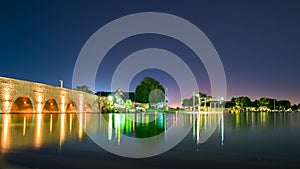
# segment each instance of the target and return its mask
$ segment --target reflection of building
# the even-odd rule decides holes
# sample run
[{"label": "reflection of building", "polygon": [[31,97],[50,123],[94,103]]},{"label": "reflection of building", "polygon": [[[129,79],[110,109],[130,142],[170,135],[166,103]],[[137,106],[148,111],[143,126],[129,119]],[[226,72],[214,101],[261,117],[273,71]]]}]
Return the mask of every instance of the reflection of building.
[{"label": "reflection of building", "polygon": [[198,113],[200,114],[194,114],[193,117],[195,120],[195,124],[193,128],[193,137],[195,138],[196,142],[196,144],[201,144],[207,141],[213,134],[218,127],[219,127],[220,136],[221,144],[222,146],[224,143],[224,118],[223,113],[212,113],[202,114]]}]

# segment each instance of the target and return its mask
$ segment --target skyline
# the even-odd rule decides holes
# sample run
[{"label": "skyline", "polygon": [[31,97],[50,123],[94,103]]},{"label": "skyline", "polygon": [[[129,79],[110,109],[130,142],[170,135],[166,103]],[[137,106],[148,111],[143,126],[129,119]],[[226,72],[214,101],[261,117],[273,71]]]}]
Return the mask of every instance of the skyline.
[{"label": "skyline", "polygon": [[[17,4],[8,2],[1,4],[1,20],[3,24],[0,29],[1,43],[1,49],[0,76],[38,82],[58,86],[60,79],[64,80],[65,87],[71,88],[72,74],[76,59],[82,47],[88,38],[97,30],[110,21],[129,14],[147,11],[163,12],[173,14],[188,20],[200,28],[208,37],[215,47],[223,63],[226,75],[228,91],[227,101],[236,96],[248,96],[252,99],[257,99],[261,97],[270,97],[278,99],[287,99],[294,103],[298,104],[300,100],[298,87],[300,82],[297,67],[300,60],[297,45],[300,37],[299,28],[300,11],[296,10],[300,7],[300,2],[287,2],[275,1],[271,3],[265,2],[233,2],[191,2],[183,4],[178,2],[146,3],[137,2],[133,3],[123,2],[117,4],[97,2],[93,4],[79,1],[73,3],[65,2],[49,2],[45,4],[38,2],[31,4],[24,2]],[[207,73],[200,60],[196,60],[196,55],[183,44],[173,39],[158,35],[140,35],[126,39],[115,46],[106,56],[98,71],[96,82],[96,91],[105,91],[109,90],[110,79],[115,67],[130,53],[144,48],[155,47],[171,51],[176,54],[189,65],[193,72],[197,77],[197,81],[201,91],[210,94],[210,86]],[[143,77],[151,75],[167,87],[170,101],[176,102],[178,88],[173,78],[164,72],[157,70],[146,70],[139,73],[133,80],[130,86],[131,91],[137,86]]]}]

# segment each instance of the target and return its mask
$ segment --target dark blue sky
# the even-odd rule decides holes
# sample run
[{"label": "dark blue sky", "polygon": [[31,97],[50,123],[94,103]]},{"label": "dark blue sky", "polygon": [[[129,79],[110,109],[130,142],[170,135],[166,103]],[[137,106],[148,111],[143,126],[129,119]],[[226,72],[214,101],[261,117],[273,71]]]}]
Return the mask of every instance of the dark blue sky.
[{"label": "dark blue sky", "polygon": [[[113,20],[132,13],[153,11],[174,14],[191,22],[200,28],[209,38],[218,52],[223,63],[227,78],[229,100],[233,96],[247,95],[253,99],[265,96],[281,99],[288,99],[295,103],[300,102],[300,85],[299,70],[300,57],[299,53],[300,29],[300,2],[294,1],[194,1],[131,1],[112,1],[108,2],[86,1],[64,1],[50,2],[33,1],[27,2],[19,1],[0,2],[0,18],[1,22],[0,33],[0,76],[10,77],[54,85],[59,85],[59,80],[63,79],[66,87],[71,87],[72,74],[76,59],[82,47],[86,41],[93,33],[104,25]],[[99,69],[96,84],[96,90],[109,90],[111,76],[118,63],[129,54],[137,50],[150,47],[156,47],[172,51],[182,58],[198,76],[197,80],[201,90],[210,94],[210,86],[207,74],[200,60],[183,44],[173,39],[157,35],[140,35],[126,39],[115,46],[108,54]],[[157,70],[142,71],[132,82],[131,89],[132,91],[144,76],[153,76],[170,89],[169,99],[174,102],[178,88],[173,78],[165,73]]]}]

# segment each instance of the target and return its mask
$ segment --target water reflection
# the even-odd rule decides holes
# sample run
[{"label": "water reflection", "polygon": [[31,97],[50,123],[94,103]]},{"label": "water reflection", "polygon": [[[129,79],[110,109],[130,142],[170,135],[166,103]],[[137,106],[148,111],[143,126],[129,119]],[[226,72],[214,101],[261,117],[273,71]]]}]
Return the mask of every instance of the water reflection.
[{"label": "water reflection", "polygon": [[248,113],[234,114],[229,116],[227,120],[228,126],[228,127],[232,128],[236,130],[249,130],[257,128],[262,128],[260,129],[267,128],[265,129],[270,128],[276,129],[281,128],[292,128],[299,127],[300,125],[300,117],[298,112],[286,113],[278,113],[258,112],[246,112]]},{"label": "water reflection", "polygon": [[[59,143],[60,147],[66,139],[72,139],[76,138],[75,135],[77,135],[79,140],[81,140],[82,136],[82,130],[79,130],[80,126],[76,117],[76,114],[0,114],[1,126],[1,151],[6,152],[11,149],[25,147],[29,147],[37,149],[41,148],[43,145]],[[66,127],[67,124],[70,127]],[[80,132],[81,134],[76,134]]]},{"label": "water reflection", "polygon": [[[56,144],[61,148],[66,140],[76,140],[81,141],[85,136],[84,130],[85,131],[99,135],[106,140],[117,144],[118,145],[122,144],[122,138],[126,137],[139,138],[146,138],[158,136],[158,139],[167,142],[166,137],[166,130],[173,126],[177,126],[184,128],[191,125],[195,125],[193,128],[193,135],[198,144],[205,142],[213,133],[219,124],[221,118],[221,114],[185,114],[145,113],[121,114],[107,114],[80,113],[76,114],[0,114],[1,126],[1,151],[6,152],[11,149],[27,147],[38,149],[45,145]],[[105,123],[101,122],[101,115],[105,119]]]},{"label": "water reflection", "polygon": [[[204,114],[200,113],[173,113],[168,114],[162,113],[144,113],[122,114],[96,114],[90,113],[68,114],[0,114],[1,150],[4,153],[10,150],[25,147],[36,149],[49,145],[57,145],[60,149],[67,140],[72,140],[83,141],[87,136],[84,131],[88,131],[88,133],[97,136],[101,139],[112,143],[117,146],[124,144],[125,137],[134,138],[154,138],[158,141],[168,143],[168,131],[173,125],[183,129],[193,125],[191,132],[196,144],[200,144],[210,140],[212,135],[218,134],[218,144],[225,145],[226,131],[242,130],[257,131],[255,130],[269,129],[296,128],[300,126],[300,117],[299,113],[268,113],[262,112],[260,113],[246,113],[238,114],[208,113]],[[101,121],[102,116],[105,122]]]}]

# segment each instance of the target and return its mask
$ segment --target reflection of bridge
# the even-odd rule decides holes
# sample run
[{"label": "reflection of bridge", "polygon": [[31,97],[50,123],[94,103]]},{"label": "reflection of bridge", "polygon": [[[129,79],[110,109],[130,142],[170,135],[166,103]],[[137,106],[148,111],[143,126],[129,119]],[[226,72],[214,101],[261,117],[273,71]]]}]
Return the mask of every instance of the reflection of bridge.
[{"label": "reflection of bridge", "polygon": [[84,92],[67,89],[43,84],[8,78],[0,77],[0,112],[6,113],[13,112],[34,112],[38,113],[45,112],[73,112],[77,111],[82,112],[89,111],[98,112],[99,107],[96,101],[97,97],[96,95],[89,94]]},{"label": "reflection of bridge", "polygon": [[[70,140],[75,139],[81,141],[84,135],[83,128],[90,120],[86,113],[75,114],[71,113],[65,114],[29,114],[23,113],[21,114],[0,114],[0,140],[1,152],[5,152],[11,149],[26,147],[40,148],[44,145],[51,144],[59,144],[60,147],[63,144],[65,140]],[[81,128],[80,122],[83,126]]]}]

